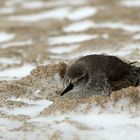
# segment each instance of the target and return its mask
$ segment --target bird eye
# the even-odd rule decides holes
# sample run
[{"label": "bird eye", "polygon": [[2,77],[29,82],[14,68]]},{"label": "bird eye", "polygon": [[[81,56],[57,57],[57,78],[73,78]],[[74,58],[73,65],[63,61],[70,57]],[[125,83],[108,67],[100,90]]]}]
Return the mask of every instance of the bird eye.
[{"label": "bird eye", "polygon": [[65,84],[67,87],[69,85],[70,81],[67,77]]},{"label": "bird eye", "polygon": [[66,76],[65,75],[63,82],[64,87],[67,87],[69,85],[70,81],[70,79]]}]

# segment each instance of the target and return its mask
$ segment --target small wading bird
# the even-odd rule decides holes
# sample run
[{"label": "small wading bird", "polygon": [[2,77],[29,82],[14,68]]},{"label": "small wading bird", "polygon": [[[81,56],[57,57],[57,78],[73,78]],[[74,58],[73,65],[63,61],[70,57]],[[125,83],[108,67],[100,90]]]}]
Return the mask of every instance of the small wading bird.
[{"label": "small wading bird", "polygon": [[106,95],[104,96],[110,95],[112,91],[114,91],[131,86],[136,86],[140,85],[140,68],[137,67],[132,65],[132,63],[126,63],[114,56],[100,55],[89,55],[81,58],[76,61],[71,65],[68,68],[64,77],[64,85],[65,89],[64,90],[61,94],[61,96],[65,96],[71,99],[75,98],[90,97],[88,96],[99,95]]}]

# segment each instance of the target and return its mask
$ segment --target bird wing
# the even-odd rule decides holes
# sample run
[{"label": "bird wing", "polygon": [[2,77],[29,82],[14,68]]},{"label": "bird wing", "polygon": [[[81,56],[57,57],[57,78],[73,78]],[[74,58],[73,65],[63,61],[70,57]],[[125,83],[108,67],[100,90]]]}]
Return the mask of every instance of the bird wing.
[{"label": "bird wing", "polygon": [[95,73],[96,74],[90,76],[89,80],[86,86],[86,91],[94,95],[110,95],[112,91],[112,90],[109,80],[104,73],[99,72]]}]

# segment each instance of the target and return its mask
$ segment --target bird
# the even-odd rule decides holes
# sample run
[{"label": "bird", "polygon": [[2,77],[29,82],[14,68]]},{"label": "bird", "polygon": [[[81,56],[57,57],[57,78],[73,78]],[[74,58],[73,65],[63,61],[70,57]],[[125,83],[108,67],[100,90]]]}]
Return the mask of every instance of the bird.
[{"label": "bird", "polygon": [[112,91],[116,91],[122,89],[122,88],[126,88],[130,86],[139,86],[140,84],[140,67],[139,67],[132,65],[134,63],[128,63],[115,56],[109,55],[92,54],[94,55],[90,55],[84,56],[78,59],[70,65],[68,67],[64,76],[63,82],[64,88],[63,93],[62,91],[61,96],[70,98],[71,99],[87,97],[90,97],[96,95],[107,96],[111,95]]}]

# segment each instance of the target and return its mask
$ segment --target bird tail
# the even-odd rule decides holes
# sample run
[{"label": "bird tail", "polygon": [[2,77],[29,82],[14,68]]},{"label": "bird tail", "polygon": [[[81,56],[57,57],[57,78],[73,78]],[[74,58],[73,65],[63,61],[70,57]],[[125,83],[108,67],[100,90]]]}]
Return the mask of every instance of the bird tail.
[{"label": "bird tail", "polygon": [[137,86],[139,86],[140,84],[140,66],[138,69],[138,79],[136,85]]},{"label": "bird tail", "polygon": [[138,77],[139,81],[139,86],[140,84],[140,67],[138,71],[138,76],[139,78]]}]

